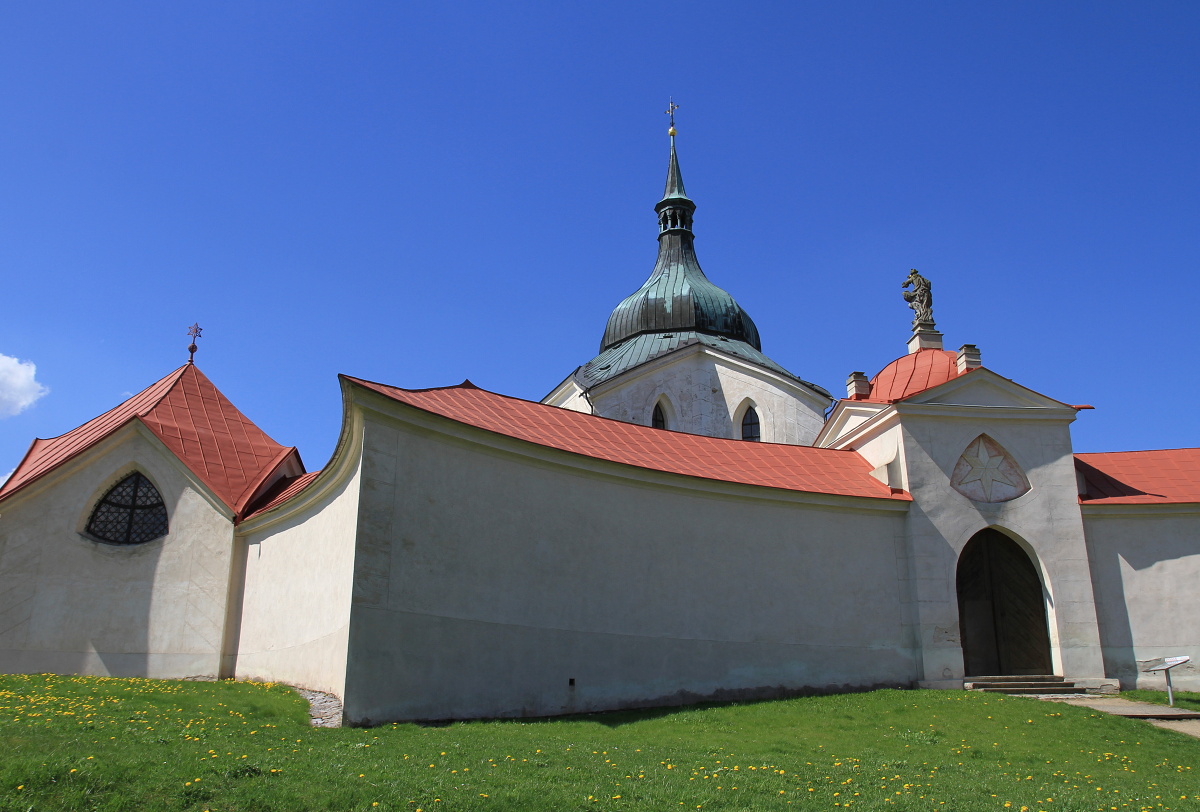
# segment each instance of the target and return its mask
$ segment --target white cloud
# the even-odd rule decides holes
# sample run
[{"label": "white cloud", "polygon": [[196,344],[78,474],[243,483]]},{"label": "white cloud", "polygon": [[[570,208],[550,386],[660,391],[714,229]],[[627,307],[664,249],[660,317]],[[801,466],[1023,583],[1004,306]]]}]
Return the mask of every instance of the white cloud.
[{"label": "white cloud", "polygon": [[48,388],[35,380],[36,366],[32,361],[20,361],[16,358],[0,354],[0,418],[14,416],[25,410],[40,398],[49,392]]},{"label": "white cloud", "polygon": [[14,469],[8,472],[0,477],[0,486],[3,486],[15,471]]}]

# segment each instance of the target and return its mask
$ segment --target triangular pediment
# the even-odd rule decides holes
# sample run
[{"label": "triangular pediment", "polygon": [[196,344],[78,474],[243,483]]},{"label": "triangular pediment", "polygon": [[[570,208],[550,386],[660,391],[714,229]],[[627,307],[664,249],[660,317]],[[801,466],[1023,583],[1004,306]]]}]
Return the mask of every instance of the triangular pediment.
[{"label": "triangular pediment", "polygon": [[1019,408],[1045,408],[1049,409],[1070,408],[1067,404],[1036,392],[999,375],[985,368],[978,368],[944,383],[921,392],[902,401],[907,404],[930,404]]},{"label": "triangular pediment", "polygon": [[839,440],[855,431],[889,408],[889,404],[865,401],[840,400],[835,405],[813,445],[820,447],[828,447],[836,445]]}]

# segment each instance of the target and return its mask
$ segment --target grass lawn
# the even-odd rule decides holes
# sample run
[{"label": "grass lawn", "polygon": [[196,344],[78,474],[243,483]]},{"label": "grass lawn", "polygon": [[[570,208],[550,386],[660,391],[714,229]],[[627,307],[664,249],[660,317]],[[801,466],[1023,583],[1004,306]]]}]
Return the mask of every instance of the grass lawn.
[{"label": "grass lawn", "polygon": [[595,715],[548,720],[457,723],[441,727],[394,725],[371,729],[315,729],[308,726],[305,702],[283,686],[231,682],[211,683],[36,675],[0,677],[0,810],[132,809],[147,810],[392,810],[439,812],[454,810],[783,810],[787,809],[1060,811],[1200,809],[1200,739],[1062,704],[965,692],[885,691],[758,703]]}]

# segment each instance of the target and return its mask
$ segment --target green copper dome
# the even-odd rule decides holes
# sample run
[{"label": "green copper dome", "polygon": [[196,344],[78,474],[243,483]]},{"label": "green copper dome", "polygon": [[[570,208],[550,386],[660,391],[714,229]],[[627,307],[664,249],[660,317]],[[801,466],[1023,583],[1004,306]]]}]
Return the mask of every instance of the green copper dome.
[{"label": "green copper dome", "polygon": [[749,316],[728,293],[708,280],[700,266],[693,247],[692,220],[695,204],[686,196],[679,168],[672,134],[668,174],[664,197],[656,206],[660,228],[658,258],[653,271],[643,286],[619,304],[609,318],[601,344],[601,353],[634,336],[648,333],[695,332],[742,341],[761,352],[761,344],[757,328]]}]

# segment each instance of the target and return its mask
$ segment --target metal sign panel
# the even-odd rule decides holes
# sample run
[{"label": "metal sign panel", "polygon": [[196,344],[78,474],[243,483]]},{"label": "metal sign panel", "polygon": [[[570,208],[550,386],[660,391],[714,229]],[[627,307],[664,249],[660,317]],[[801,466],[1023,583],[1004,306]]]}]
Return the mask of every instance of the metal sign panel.
[{"label": "metal sign panel", "polygon": [[1173,657],[1157,658],[1146,662],[1142,670],[1146,672],[1164,671],[1185,663],[1190,661],[1190,656],[1175,656]]}]

